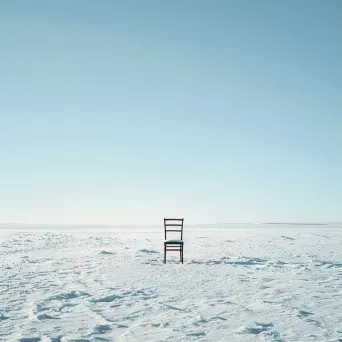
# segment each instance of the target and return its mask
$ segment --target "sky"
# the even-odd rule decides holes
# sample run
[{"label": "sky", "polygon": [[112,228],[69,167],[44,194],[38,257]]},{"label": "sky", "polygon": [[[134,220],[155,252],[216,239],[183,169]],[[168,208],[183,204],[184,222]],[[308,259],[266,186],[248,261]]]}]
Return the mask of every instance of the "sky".
[{"label": "sky", "polygon": [[231,0],[114,1],[66,0],[52,1],[0,0],[0,222],[130,225],[163,224],[163,217],[184,217],[186,223],[249,222],[321,222],[342,221],[342,2],[338,0],[239,1]]}]

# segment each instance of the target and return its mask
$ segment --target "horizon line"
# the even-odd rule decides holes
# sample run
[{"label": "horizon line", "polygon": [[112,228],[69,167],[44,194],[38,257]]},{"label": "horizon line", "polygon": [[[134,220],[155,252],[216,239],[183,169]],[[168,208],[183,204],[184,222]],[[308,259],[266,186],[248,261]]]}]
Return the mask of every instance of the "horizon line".
[{"label": "horizon line", "polygon": [[[102,223],[87,224],[79,223],[81,224],[61,223],[40,223],[18,222],[13,221],[11,222],[0,222],[1,226],[7,225],[30,226],[62,227],[79,228],[151,228],[156,227],[163,226],[163,223],[159,224],[153,223],[155,224],[100,224]],[[247,222],[238,221],[234,222],[227,222],[205,223],[194,223],[184,224],[184,226],[208,226],[231,225],[321,225],[342,224],[342,221],[280,221],[258,222]]]}]

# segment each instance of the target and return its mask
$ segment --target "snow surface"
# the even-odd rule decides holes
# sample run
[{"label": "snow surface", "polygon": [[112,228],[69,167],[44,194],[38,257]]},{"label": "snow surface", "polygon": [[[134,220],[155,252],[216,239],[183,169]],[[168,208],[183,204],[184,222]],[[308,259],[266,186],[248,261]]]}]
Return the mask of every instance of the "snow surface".
[{"label": "snow surface", "polygon": [[15,228],[2,225],[0,231],[0,340],[29,342],[38,341],[282,341],[342,341],[342,225],[299,226],[263,225],[184,228],[184,265],[179,264],[178,252],[168,252],[168,264],[163,264],[163,228],[155,229],[54,229],[43,227]]}]

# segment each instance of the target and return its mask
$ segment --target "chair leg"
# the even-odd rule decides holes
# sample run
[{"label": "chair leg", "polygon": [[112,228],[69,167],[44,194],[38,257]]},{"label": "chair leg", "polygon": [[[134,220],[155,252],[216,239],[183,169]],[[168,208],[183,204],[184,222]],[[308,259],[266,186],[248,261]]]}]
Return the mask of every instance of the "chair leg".
[{"label": "chair leg", "polygon": [[183,265],[183,256],[184,258],[183,250],[184,246],[182,244],[181,249],[181,261]]},{"label": "chair leg", "polygon": [[166,244],[164,244],[164,263],[166,263]]}]

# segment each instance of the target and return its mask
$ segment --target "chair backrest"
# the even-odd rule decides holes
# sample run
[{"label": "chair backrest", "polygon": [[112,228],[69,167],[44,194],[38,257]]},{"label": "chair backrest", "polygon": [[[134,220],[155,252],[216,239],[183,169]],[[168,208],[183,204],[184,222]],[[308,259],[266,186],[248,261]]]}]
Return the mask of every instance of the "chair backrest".
[{"label": "chair backrest", "polygon": [[167,232],[180,232],[181,236],[181,240],[183,240],[183,226],[184,218],[179,219],[169,218],[164,218],[164,224],[165,236],[165,240],[167,240]]}]

